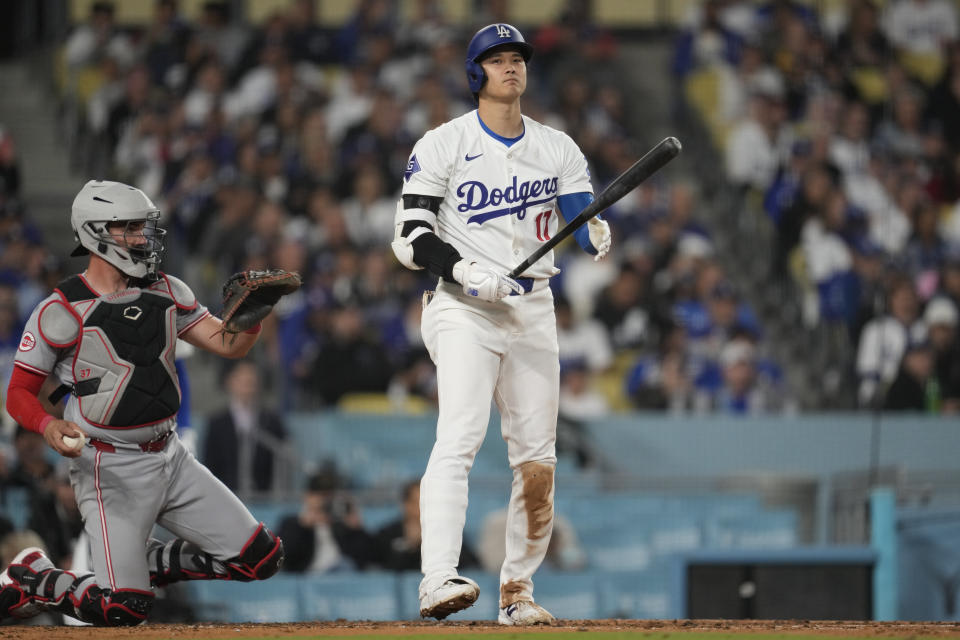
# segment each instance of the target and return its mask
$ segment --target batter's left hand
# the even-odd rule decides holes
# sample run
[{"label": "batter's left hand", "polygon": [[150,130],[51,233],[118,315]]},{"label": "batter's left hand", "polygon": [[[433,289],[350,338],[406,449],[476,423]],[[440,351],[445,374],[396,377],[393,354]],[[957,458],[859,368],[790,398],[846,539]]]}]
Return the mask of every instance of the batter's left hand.
[{"label": "batter's left hand", "polygon": [[611,245],[611,234],[609,225],[605,220],[595,217],[588,221],[589,241],[597,251],[597,253],[593,260],[597,261],[605,257],[609,252]]}]

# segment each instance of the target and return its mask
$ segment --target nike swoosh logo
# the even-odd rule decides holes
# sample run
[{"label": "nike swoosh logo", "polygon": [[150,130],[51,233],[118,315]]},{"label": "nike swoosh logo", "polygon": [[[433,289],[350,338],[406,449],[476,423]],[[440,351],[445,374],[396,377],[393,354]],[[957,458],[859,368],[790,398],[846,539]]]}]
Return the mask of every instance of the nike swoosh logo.
[{"label": "nike swoosh logo", "polygon": [[483,153],[482,153],[472,156],[468,154],[465,155],[465,160],[469,162],[483,155]]}]

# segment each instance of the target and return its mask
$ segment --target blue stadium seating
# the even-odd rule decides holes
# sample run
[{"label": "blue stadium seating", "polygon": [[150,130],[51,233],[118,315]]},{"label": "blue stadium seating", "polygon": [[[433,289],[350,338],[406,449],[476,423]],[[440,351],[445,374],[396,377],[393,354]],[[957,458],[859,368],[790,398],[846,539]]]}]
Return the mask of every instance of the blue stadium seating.
[{"label": "blue stadium seating", "polygon": [[306,577],[302,581],[302,614],[304,619],[311,620],[397,620],[400,616],[396,574],[385,572],[369,572],[360,574],[336,574]]},{"label": "blue stadium seating", "polygon": [[604,572],[597,575],[598,605],[593,615],[600,618],[643,619],[661,619],[675,617],[672,599],[674,574],[672,563],[661,561],[642,571]]},{"label": "blue stadium seating", "polygon": [[556,616],[568,619],[587,619],[594,618],[599,607],[599,596],[597,586],[597,574],[592,572],[552,572],[544,570],[534,575],[534,595],[537,602]]},{"label": "blue stadium seating", "polygon": [[[569,459],[558,473],[556,512],[574,525],[588,559],[588,570],[576,572],[539,571],[535,577],[537,601],[560,617],[570,619],[605,617],[664,618],[679,612],[674,582],[677,557],[704,549],[777,549],[797,546],[797,514],[788,509],[766,510],[758,492],[604,490],[596,473],[579,471]],[[338,619],[419,619],[418,585],[421,577],[417,572],[394,574],[380,572],[293,577],[285,574],[267,582],[242,585],[227,583],[196,583],[195,598],[212,604],[204,611],[226,621],[265,619],[281,620]],[[435,422],[422,416],[398,417],[330,413],[308,420],[294,414],[289,427],[304,462],[317,463],[334,456],[340,471],[350,471],[354,487],[396,491],[405,481],[421,475],[434,439]],[[478,544],[484,521],[490,513],[507,507],[511,478],[498,420],[495,414],[472,472],[464,533],[467,543]],[[490,620],[496,618],[499,598],[497,575],[476,571],[464,571],[482,586],[478,604],[453,616],[450,620]],[[361,504],[365,526],[372,532],[400,514],[399,504],[393,500]],[[249,504],[254,515],[275,528],[282,516],[299,510],[299,502]]]},{"label": "blue stadium seating", "polygon": [[705,525],[705,546],[709,548],[734,548],[779,549],[790,548],[799,544],[797,533],[797,517],[795,511],[782,509],[734,516],[724,516],[709,519]]},{"label": "blue stadium seating", "polygon": [[276,575],[267,582],[244,583],[231,581],[196,581],[187,583],[193,601],[201,604],[196,608],[203,621],[220,622],[290,622],[304,620],[302,597],[301,580],[295,576]]}]

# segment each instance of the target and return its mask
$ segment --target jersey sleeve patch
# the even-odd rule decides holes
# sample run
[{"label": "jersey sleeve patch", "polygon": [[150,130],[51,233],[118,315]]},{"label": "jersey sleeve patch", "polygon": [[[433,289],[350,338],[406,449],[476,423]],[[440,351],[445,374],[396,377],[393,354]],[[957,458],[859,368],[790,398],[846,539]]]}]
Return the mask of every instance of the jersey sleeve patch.
[{"label": "jersey sleeve patch", "polygon": [[36,345],[36,339],[34,335],[29,331],[25,331],[22,336],[18,349],[18,350],[22,352],[26,352],[32,350]]},{"label": "jersey sleeve patch", "polygon": [[421,170],[421,168],[415,153],[410,158],[406,167],[404,174],[404,178],[405,182],[409,182],[413,175]]}]

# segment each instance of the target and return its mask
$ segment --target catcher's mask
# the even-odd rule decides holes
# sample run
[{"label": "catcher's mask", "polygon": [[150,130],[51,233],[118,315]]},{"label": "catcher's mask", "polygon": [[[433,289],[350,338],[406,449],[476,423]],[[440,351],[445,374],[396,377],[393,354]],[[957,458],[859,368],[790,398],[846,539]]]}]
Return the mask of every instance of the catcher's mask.
[{"label": "catcher's mask", "polygon": [[71,216],[71,226],[80,245],[72,252],[72,256],[95,254],[116,267],[122,272],[134,278],[156,278],[163,251],[163,241],[166,231],[158,226],[160,211],[144,192],[136,188],[117,182],[92,180],[85,185],[74,199]]}]

